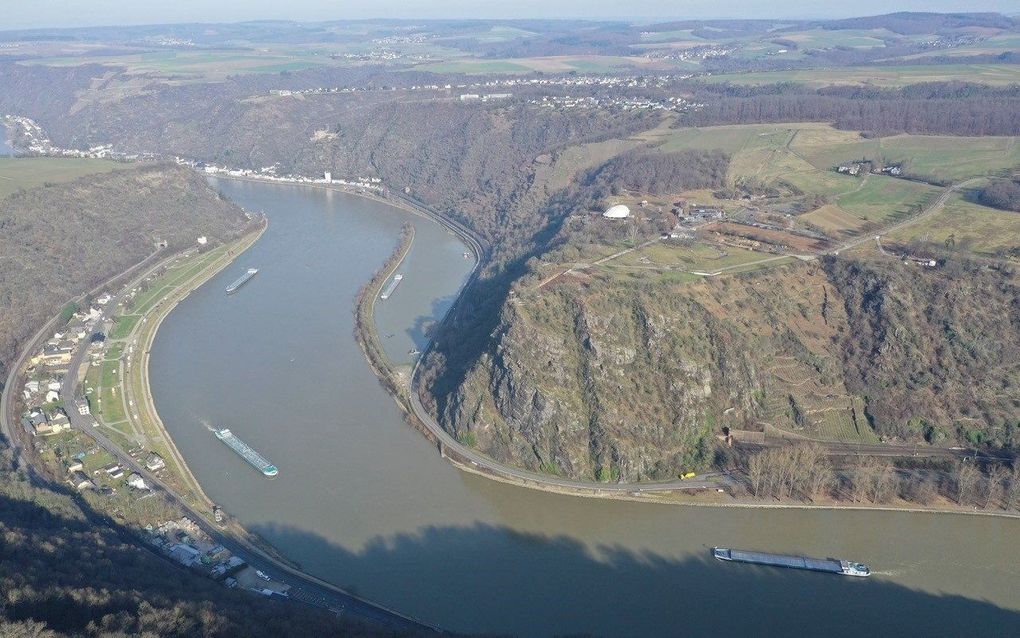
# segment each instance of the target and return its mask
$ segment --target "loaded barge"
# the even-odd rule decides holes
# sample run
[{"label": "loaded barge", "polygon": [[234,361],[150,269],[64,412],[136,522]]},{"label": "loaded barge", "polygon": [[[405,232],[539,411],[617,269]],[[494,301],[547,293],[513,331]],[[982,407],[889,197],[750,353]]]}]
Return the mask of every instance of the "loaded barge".
[{"label": "loaded barge", "polygon": [[275,477],[278,473],[278,468],[249,446],[238,438],[228,429],[227,428],[214,430],[215,436],[223,442],[251,465],[268,477]]},{"label": "loaded barge", "polygon": [[799,556],[786,555],[716,547],[712,549],[713,555],[717,560],[730,561],[831,573],[860,577],[866,577],[870,575],[870,570],[865,564],[832,558],[821,559]]},{"label": "loaded barge", "polygon": [[403,274],[397,274],[390,283],[385,290],[381,293],[380,298],[384,300],[388,299],[392,294],[403,279]]},{"label": "loaded barge", "polygon": [[226,293],[230,294],[234,293],[254,277],[258,272],[258,268],[249,268],[244,274],[226,288]]}]

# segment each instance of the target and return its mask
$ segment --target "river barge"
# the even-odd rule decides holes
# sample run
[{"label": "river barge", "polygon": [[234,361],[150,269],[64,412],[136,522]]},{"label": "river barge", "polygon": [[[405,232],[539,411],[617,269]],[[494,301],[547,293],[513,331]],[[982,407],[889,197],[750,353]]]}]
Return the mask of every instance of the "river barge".
[{"label": "river barge", "polygon": [[238,438],[228,429],[227,428],[214,430],[215,436],[224,443],[251,465],[268,477],[275,477],[278,473],[278,468],[249,446]]},{"label": "river barge", "polygon": [[402,280],[404,276],[401,274],[396,274],[392,280],[383,292],[381,293],[380,298],[384,300],[388,299],[393,293]]},{"label": "river barge", "polygon": [[245,273],[226,288],[226,293],[230,294],[234,293],[254,277],[258,272],[258,268],[249,268]]},{"label": "river barge", "polygon": [[844,560],[832,558],[821,559],[808,557],[723,548],[716,547],[712,549],[713,556],[719,560],[763,565],[838,574],[859,577],[866,577],[870,575],[870,570],[865,564]]}]

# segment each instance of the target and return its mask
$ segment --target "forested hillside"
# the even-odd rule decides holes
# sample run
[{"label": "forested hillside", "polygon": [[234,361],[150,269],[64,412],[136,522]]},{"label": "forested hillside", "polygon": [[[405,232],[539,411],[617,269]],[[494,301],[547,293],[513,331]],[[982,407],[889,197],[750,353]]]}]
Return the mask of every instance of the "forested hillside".
[{"label": "forested hillside", "polygon": [[64,303],[130,267],[155,251],[159,241],[166,241],[171,251],[195,245],[196,238],[203,234],[215,243],[237,236],[248,222],[240,208],[222,199],[200,176],[177,166],[152,166],[82,177],[70,183],[56,184],[15,192],[0,201],[0,300],[5,311],[0,316],[0,373],[6,376],[6,368],[22,343],[50,317],[55,315]]}]

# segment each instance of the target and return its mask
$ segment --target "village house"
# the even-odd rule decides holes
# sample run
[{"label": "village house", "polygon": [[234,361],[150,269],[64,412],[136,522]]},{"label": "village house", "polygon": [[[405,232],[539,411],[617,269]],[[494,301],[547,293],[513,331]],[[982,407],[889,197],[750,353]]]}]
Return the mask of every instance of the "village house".
[{"label": "village house", "polygon": [[128,478],[126,482],[131,487],[140,490],[147,490],[148,486],[145,482],[143,477],[137,473],[132,473]]},{"label": "village house", "polygon": [[41,360],[45,365],[65,364],[70,363],[73,355],[73,344],[66,342],[48,342],[43,349]]},{"label": "village house", "polygon": [[114,463],[110,465],[103,468],[106,473],[113,478],[122,478],[124,474],[124,470],[118,463]]},{"label": "village house", "polygon": [[71,475],[69,481],[73,487],[78,490],[93,489],[97,486],[81,471],[74,471]]},{"label": "village house", "polygon": [[151,452],[145,462],[145,468],[151,472],[157,471],[165,467],[165,462],[156,452]]}]

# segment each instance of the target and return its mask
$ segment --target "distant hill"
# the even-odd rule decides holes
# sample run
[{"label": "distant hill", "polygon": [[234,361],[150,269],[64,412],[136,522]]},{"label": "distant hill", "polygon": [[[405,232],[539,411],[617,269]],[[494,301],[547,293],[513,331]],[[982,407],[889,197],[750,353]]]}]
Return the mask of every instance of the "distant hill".
[{"label": "distant hill", "polygon": [[1011,30],[1020,29],[1020,20],[997,13],[939,13],[917,12],[898,12],[882,15],[826,21],[819,24],[822,28],[835,30],[852,29],[884,29],[903,35],[933,34],[951,30],[973,27]]}]

